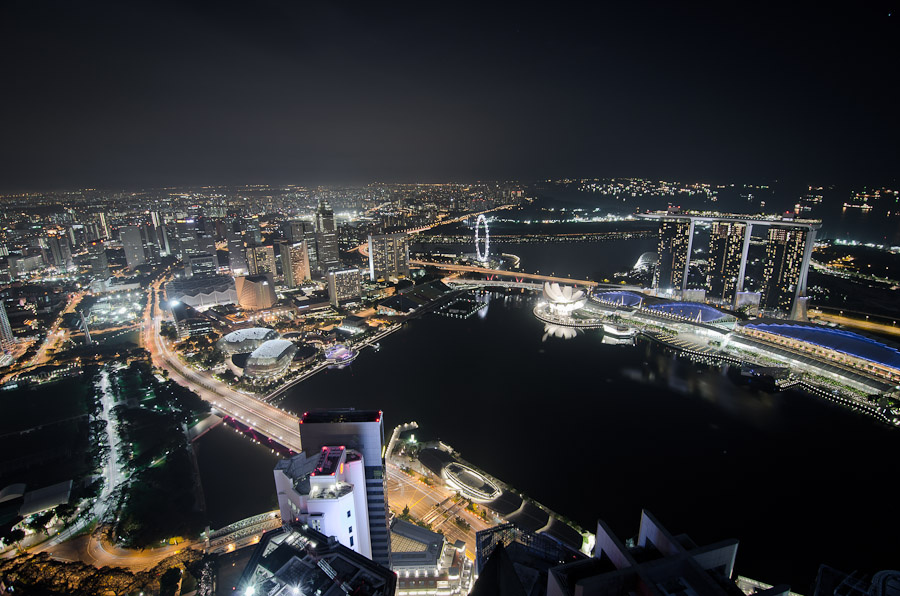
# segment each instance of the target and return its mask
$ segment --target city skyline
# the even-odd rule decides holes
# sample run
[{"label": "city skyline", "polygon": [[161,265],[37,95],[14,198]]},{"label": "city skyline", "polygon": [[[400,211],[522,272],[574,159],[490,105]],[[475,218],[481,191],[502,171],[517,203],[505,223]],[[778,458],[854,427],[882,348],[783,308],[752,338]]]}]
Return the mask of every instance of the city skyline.
[{"label": "city skyline", "polygon": [[4,130],[0,167],[0,593],[250,596],[353,593],[362,596],[669,594],[761,596],[900,594],[896,516],[884,515],[895,495],[889,480],[900,424],[900,124],[893,78],[900,52],[899,0],[834,7],[817,4],[682,4],[645,0],[625,4],[485,6],[173,1],[14,2],[0,5]]}]

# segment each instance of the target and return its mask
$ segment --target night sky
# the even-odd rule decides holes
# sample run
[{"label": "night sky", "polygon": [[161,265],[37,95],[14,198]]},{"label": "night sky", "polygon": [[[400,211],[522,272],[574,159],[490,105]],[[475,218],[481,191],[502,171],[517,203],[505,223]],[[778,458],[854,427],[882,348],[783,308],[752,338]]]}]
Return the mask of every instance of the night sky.
[{"label": "night sky", "polygon": [[762,182],[783,178],[802,182],[890,184],[898,176],[900,132],[898,84],[900,43],[896,2],[799,5],[728,2],[693,7],[631,2],[613,8],[515,4],[500,8],[424,2],[402,6],[379,2],[352,8],[344,3],[268,2],[225,3],[161,2],[6,2],[0,3],[0,106],[3,118],[0,148],[0,190],[248,183],[339,183],[616,176],[715,181]]}]

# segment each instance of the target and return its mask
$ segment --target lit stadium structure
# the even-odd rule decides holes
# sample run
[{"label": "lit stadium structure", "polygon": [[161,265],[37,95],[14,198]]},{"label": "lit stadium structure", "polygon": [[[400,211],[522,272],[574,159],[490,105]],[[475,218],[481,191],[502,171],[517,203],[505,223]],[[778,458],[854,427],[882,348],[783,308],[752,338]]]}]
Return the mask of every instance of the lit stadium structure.
[{"label": "lit stadium structure", "polygon": [[764,319],[759,321],[751,321],[738,326],[737,330],[746,335],[824,360],[851,367],[888,380],[894,383],[900,382],[900,349],[869,337],[845,330],[832,328],[805,322],[792,322],[770,319]]},{"label": "lit stadium structure", "polygon": [[441,469],[441,475],[448,485],[457,490],[465,497],[477,502],[488,502],[498,497],[502,492],[498,485],[478,471],[466,465],[454,462]]},{"label": "lit stadium structure", "polygon": [[[487,222],[485,217],[483,214],[479,214],[476,220],[475,229],[475,240],[476,256],[478,260],[483,263],[487,262],[489,257],[489,231]],[[484,234],[483,240],[479,235],[479,226],[483,226]],[[482,252],[480,244],[483,241],[484,249],[482,254]]]},{"label": "lit stadium structure", "polygon": [[247,361],[244,371],[247,376],[256,379],[274,379],[284,374],[290,366],[297,349],[294,343],[289,340],[281,339],[271,339],[263,343],[253,351]]},{"label": "lit stadium structure", "polygon": [[665,303],[650,305],[646,307],[650,310],[686,319],[700,323],[711,323],[731,318],[731,316],[719,310],[707,305],[699,303],[683,302],[667,302]]},{"label": "lit stadium structure", "polygon": [[229,354],[246,353],[251,352],[267,341],[279,338],[278,333],[271,329],[258,327],[235,330],[226,335],[218,342],[218,346],[224,353]]},{"label": "lit stadium structure", "polygon": [[578,290],[571,286],[561,286],[557,283],[545,282],[543,288],[543,296],[547,299],[551,313],[558,314],[567,315],[583,307],[587,303],[587,298],[583,290]]}]

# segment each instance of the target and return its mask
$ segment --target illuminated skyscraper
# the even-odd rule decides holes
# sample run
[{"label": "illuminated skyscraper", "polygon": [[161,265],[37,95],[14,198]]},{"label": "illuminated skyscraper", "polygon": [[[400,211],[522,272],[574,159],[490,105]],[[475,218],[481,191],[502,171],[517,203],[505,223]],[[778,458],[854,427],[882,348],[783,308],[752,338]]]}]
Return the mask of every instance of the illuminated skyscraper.
[{"label": "illuminated skyscraper", "polygon": [[284,280],[284,284],[290,288],[296,288],[305,280],[310,278],[310,269],[306,241],[301,241],[293,243],[282,243],[280,246],[280,255]]},{"label": "illuminated skyscraper", "polygon": [[226,238],[228,250],[229,266],[233,275],[245,275],[249,270],[244,245],[240,231],[236,230],[233,222],[228,222],[226,228]]},{"label": "illuminated skyscraper", "polygon": [[12,331],[5,306],[2,300],[0,300],[0,349],[5,349],[11,346],[16,341]]},{"label": "illuminated skyscraper", "polygon": [[794,308],[797,303],[797,298],[805,295],[808,264],[815,236],[815,230],[807,228],[772,226],[768,231],[766,249],[761,307],[770,310],[776,310],[794,315]]},{"label": "illuminated skyscraper", "polygon": [[102,212],[99,213],[100,224],[101,230],[104,238],[110,238],[109,228],[105,214]]},{"label": "illuminated skyscraper", "polygon": [[146,263],[146,258],[140,229],[136,226],[125,226],[120,229],[120,237],[124,250],[128,269],[133,270],[138,266]]},{"label": "illuminated skyscraper", "polygon": [[660,292],[679,292],[686,288],[687,276],[693,236],[694,224],[693,219],[663,219],[660,224],[658,250],[659,258],[654,278],[654,288]]},{"label": "illuminated skyscraper", "polygon": [[282,231],[282,235],[288,243],[293,244],[301,241],[305,239],[305,233],[307,229],[312,224],[301,220],[290,220],[283,223],[281,227]]},{"label": "illuminated skyscraper", "polygon": [[52,264],[60,270],[65,270],[72,266],[72,256],[68,238],[64,235],[49,235],[47,240]]},{"label": "illuminated skyscraper", "polygon": [[740,274],[745,236],[748,232],[747,225],[740,222],[713,221],[711,226],[707,276],[706,282],[707,298],[722,302],[733,303],[736,291],[743,291],[737,285]]},{"label": "illuminated skyscraper", "polygon": [[327,275],[327,281],[330,303],[336,306],[344,302],[360,297],[361,293],[360,274],[359,270],[355,268],[329,271]]},{"label": "illuminated skyscraper", "polygon": [[275,278],[277,274],[274,250],[274,246],[252,246],[247,249],[247,253],[250,275],[258,275],[268,273]]},{"label": "illuminated skyscraper", "polygon": [[317,254],[318,268],[324,273],[340,267],[338,240],[333,211],[327,200],[323,200],[319,204],[316,214]]},{"label": "illuminated skyscraper", "polygon": [[104,244],[100,239],[91,243],[88,249],[90,256],[91,272],[94,277],[101,278],[106,278],[109,274],[109,266]]},{"label": "illuminated skyscraper", "polygon": [[758,302],[745,300],[744,283],[751,237],[755,228],[767,227],[766,254],[764,263],[763,286],[758,304],[761,308],[802,320],[805,316],[807,276],[817,229],[821,229],[821,220],[798,219],[788,216],[778,219],[768,216],[745,216],[733,214],[693,214],[670,208],[669,211],[644,214],[638,217],[660,220],[659,237],[659,261],[654,278],[654,288],[663,293],[685,291],[695,222],[708,223],[712,226],[710,270],[706,285],[715,299],[722,300],[734,295],[733,307],[737,308],[739,301],[745,305]]},{"label": "illuminated skyscraper", "polygon": [[257,216],[252,216],[241,219],[241,223],[245,238],[248,244],[260,244],[262,241],[261,231],[259,221]]},{"label": "illuminated skyscraper", "polygon": [[407,237],[406,233],[396,233],[381,235],[369,235],[368,239],[369,261],[369,272],[370,280],[374,281],[381,277],[396,277],[409,275],[409,255]]}]

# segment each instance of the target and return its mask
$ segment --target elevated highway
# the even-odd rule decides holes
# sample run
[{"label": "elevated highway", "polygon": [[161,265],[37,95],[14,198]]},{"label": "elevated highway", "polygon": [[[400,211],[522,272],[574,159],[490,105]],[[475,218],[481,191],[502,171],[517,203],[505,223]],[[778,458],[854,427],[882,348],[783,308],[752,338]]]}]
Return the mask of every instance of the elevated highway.
[{"label": "elevated highway", "polygon": [[200,397],[214,406],[217,410],[242,422],[258,432],[297,452],[302,451],[299,432],[299,419],[273,405],[264,402],[251,395],[242,393],[213,378],[207,373],[196,370],[182,362],[170,349],[167,342],[160,334],[162,311],[159,305],[161,279],[152,285],[147,307],[145,311],[142,336],[145,348],[150,352],[154,364],[168,372],[170,378],[178,383],[195,391]]}]

